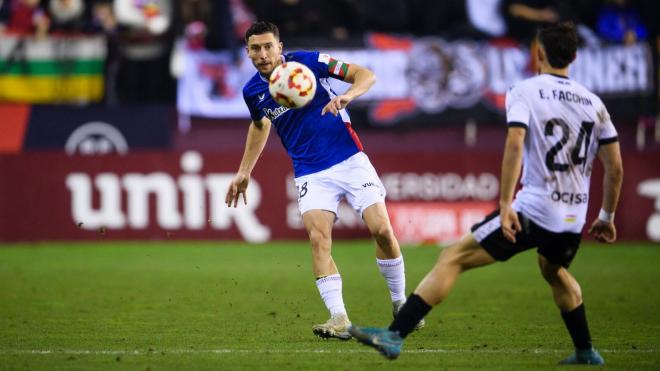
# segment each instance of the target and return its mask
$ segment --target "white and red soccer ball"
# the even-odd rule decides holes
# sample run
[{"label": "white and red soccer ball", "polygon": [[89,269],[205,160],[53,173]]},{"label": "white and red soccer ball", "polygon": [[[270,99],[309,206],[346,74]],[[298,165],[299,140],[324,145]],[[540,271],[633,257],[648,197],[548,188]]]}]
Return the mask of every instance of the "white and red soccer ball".
[{"label": "white and red soccer ball", "polygon": [[274,100],[281,105],[290,108],[301,108],[310,102],[314,97],[316,90],[316,79],[312,71],[306,66],[300,63],[291,61],[283,63],[276,67],[271,74],[269,81],[269,91]]}]

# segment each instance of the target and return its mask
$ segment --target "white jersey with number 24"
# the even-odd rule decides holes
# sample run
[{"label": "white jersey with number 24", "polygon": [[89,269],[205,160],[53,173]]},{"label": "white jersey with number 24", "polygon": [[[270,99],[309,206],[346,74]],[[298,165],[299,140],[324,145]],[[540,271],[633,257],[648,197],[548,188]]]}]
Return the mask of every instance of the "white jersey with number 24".
[{"label": "white jersey with number 24", "polygon": [[601,145],[617,141],[617,132],[603,103],[597,96],[578,83],[565,77],[548,74],[544,74],[522,81],[510,88],[506,96],[507,125],[527,128],[523,157],[522,188],[516,195],[513,208],[527,216],[538,225],[552,232],[567,232],[580,233],[585,222],[589,193],[589,185],[593,162]]}]

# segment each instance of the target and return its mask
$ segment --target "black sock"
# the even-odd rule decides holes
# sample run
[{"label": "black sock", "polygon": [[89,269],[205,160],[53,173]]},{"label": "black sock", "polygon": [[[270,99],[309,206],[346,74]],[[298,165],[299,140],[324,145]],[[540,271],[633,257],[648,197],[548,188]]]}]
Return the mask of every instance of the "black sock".
[{"label": "black sock", "polygon": [[561,312],[561,315],[573,341],[575,348],[580,349],[590,349],[592,346],[591,339],[585,312],[584,304],[582,304],[570,312]]},{"label": "black sock", "polygon": [[423,319],[428,312],[433,308],[428,304],[419,296],[415,294],[411,294],[404,305],[400,310],[389,327],[389,331],[398,331],[400,336],[404,338],[411,332],[412,332],[421,319]]}]

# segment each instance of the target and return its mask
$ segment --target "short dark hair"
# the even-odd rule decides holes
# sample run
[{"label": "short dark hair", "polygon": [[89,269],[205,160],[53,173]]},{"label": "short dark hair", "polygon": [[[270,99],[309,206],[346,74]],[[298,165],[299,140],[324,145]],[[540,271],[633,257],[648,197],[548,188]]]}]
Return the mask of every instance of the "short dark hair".
[{"label": "short dark hair", "polygon": [[578,41],[575,25],[571,22],[563,22],[541,28],[537,33],[537,40],[543,45],[549,64],[554,68],[564,68],[570,64],[575,58],[577,49]]},{"label": "short dark hair", "polygon": [[257,21],[251,25],[248,29],[245,34],[245,38],[246,44],[250,36],[255,35],[259,35],[267,33],[272,33],[275,37],[275,38],[279,40],[279,31],[278,27],[274,24],[266,21]]}]

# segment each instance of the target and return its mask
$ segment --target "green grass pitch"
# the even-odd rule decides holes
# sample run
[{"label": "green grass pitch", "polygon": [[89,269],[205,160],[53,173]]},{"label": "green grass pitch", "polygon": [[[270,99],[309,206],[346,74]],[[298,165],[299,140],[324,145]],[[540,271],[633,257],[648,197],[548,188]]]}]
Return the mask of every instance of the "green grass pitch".
[{"label": "green grass pitch", "polygon": [[[299,242],[252,245],[240,243],[152,242],[128,243],[0,245],[0,369],[23,370],[168,370],[285,369],[289,370],[450,369],[475,368],[498,369],[555,369],[557,362],[571,352],[571,344],[549,290],[537,270],[535,252],[526,252],[509,261],[465,273],[448,299],[428,315],[426,328],[409,336],[399,359],[392,362],[354,341],[321,340],[312,335],[311,326],[328,318],[315,286],[308,244]],[[594,342],[606,360],[608,369],[660,369],[660,245],[619,243],[613,246],[585,244],[570,269],[581,283]],[[352,322],[362,325],[388,325],[391,319],[389,294],[375,264],[373,246],[369,241],[336,242],[332,252],[343,276],[345,300]],[[409,292],[435,263],[439,250],[435,247],[404,248]]]}]

